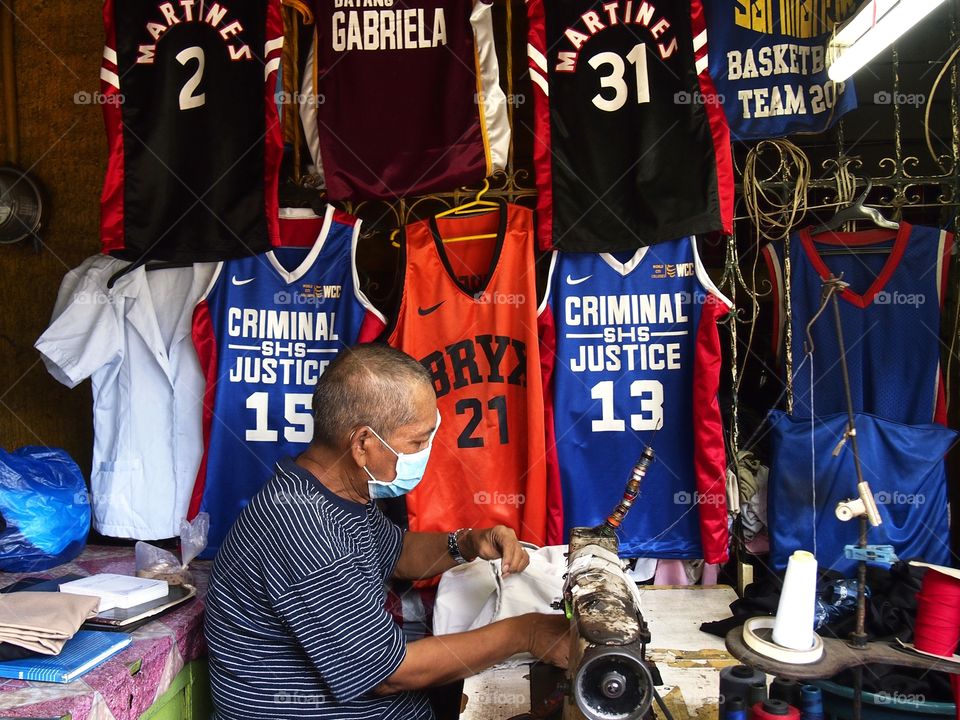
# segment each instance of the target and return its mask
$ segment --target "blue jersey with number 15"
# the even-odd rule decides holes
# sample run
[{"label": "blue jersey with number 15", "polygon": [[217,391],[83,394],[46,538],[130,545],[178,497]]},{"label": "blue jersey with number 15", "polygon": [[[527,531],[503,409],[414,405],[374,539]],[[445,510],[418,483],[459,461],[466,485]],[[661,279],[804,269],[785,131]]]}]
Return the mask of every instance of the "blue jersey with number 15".
[{"label": "blue jersey with number 15", "polygon": [[202,511],[211,514],[206,557],[213,556],[241,510],[270,476],[278,459],[303,452],[313,437],[312,394],[320,374],[341,350],[363,339],[371,339],[384,324],[358,287],[355,253],[360,221],[329,206],[323,218],[308,214],[281,217],[281,237],[304,236],[304,224],[315,241],[308,247],[279,248],[265,254],[221,262],[208,291],[195,310],[192,333],[206,378],[204,402],[204,453],[192,497],[189,518]]}]

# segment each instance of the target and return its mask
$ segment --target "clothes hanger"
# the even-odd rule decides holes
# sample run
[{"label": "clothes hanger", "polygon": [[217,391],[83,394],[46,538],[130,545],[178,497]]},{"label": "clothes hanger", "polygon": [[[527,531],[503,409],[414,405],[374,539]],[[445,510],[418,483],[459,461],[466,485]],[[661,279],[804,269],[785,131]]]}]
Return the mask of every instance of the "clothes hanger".
[{"label": "clothes hanger", "polygon": [[112,289],[119,279],[133,271],[142,265],[147,273],[155,270],[174,269],[187,267],[191,267],[194,263],[183,261],[167,261],[149,260],[144,256],[128,264],[112,275],[108,280],[106,285],[108,289]]},{"label": "clothes hanger", "polygon": [[117,281],[124,276],[141,266],[146,264],[148,260],[146,252],[143,255],[114,273],[108,280],[106,284],[107,290],[112,289]]},{"label": "clothes hanger", "polygon": [[[811,236],[826,232],[835,231],[847,223],[859,220],[867,220],[879,228],[895,230],[899,228],[899,223],[887,219],[875,208],[866,206],[865,202],[873,184],[871,178],[865,178],[865,190],[850,204],[839,209],[834,216],[825,222],[811,228],[809,232]],[[820,255],[861,254],[890,254],[891,248],[858,248],[845,246],[837,249],[820,251]]]},{"label": "clothes hanger", "polygon": [[438,219],[450,216],[471,214],[476,211],[486,212],[489,209],[500,209],[500,204],[494,201],[486,200],[482,199],[483,195],[490,190],[490,184],[488,179],[484,179],[483,186],[478,192],[473,200],[456,206],[440,213],[435,216]]},{"label": "clothes hanger", "polygon": [[[468,216],[474,214],[479,214],[501,209],[501,204],[495,201],[483,200],[482,196],[490,189],[489,179],[484,179],[483,186],[472,200],[461,204],[435,215],[435,219],[461,215]],[[444,243],[454,242],[477,239],[489,239],[498,237],[497,233],[443,238]],[[396,239],[401,229],[394,229],[390,235],[390,242],[393,247],[399,248],[400,244]]]},{"label": "clothes hanger", "polygon": [[151,272],[157,270],[178,269],[190,267],[195,263],[186,261],[150,261],[145,267],[145,272]]},{"label": "clothes hanger", "polygon": [[[447,217],[467,216],[475,214],[479,214],[501,209],[501,203],[482,199],[483,195],[490,190],[490,184],[488,179],[484,179],[483,185],[473,200],[456,206],[440,213],[435,216],[436,220]],[[443,244],[479,239],[490,239],[498,237],[498,233],[480,234],[443,238]]]}]

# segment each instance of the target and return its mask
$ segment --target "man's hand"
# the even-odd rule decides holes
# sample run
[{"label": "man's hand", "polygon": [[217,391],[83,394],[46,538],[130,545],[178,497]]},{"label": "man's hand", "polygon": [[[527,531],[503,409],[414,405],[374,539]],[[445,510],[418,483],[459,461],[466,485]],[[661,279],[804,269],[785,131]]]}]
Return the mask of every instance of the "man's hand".
[{"label": "man's hand", "polygon": [[522,572],[529,565],[529,556],[527,552],[521,545],[514,531],[506,526],[500,525],[485,529],[474,529],[464,535],[460,542],[467,546],[460,548],[470,557],[478,557],[488,560],[502,558],[502,575],[506,576],[510,574]]},{"label": "man's hand", "polygon": [[568,665],[570,645],[570,623],[563,614],[551,614],[531,613],[520,617],[524,620],[529,633],[528,648],[530,653],[544,661],[558,667],[566,669]]},{"label": "man's hand", "polygon": [[529,652],[544,661],[565,669],[569,660],[570,637],[568,620],[561,614],[530,613],[501,620],[471,631],[441,636],[431,636],[407,644],[405,657],[395,672],[372,691],[381,696],[445,684],[477,673],[517,653]]}]

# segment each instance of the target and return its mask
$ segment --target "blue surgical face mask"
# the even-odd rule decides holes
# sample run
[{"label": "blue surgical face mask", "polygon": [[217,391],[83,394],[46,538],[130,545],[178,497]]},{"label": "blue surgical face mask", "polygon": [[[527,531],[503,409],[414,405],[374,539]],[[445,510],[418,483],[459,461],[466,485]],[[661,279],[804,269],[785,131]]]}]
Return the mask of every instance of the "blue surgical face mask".
[{"label": "blue surgical face mask", "polygon": [[440,424],[440,415],[438,410],[437,415],[437,424],[430,436],[426,447],[415,453],[400,453],[396,451],[372,428],[369,429],[380,441],[383,445],[397,456],[396,477],[393,481],[388,482],[377,480],[365,465],[364,469],[370,479],[368,483],[371,499],[381,499],[398,497],[410,492],[418,485],[424,474],[429,458],[432,447],[432,443]]}]

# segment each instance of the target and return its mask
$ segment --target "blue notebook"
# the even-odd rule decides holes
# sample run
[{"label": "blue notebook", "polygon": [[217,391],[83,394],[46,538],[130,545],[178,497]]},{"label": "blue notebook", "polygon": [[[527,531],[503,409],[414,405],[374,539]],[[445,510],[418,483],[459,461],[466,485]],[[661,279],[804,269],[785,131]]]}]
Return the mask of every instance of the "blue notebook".
[{"label": "blue notebook", "polygon": [[79,630],[71,639],[66,642],[60,654],[53,656],[43,656],[0,662],[0,678],[63,683],[71,682],[122,650],[132,642],[130,636],[116,632]]}]

